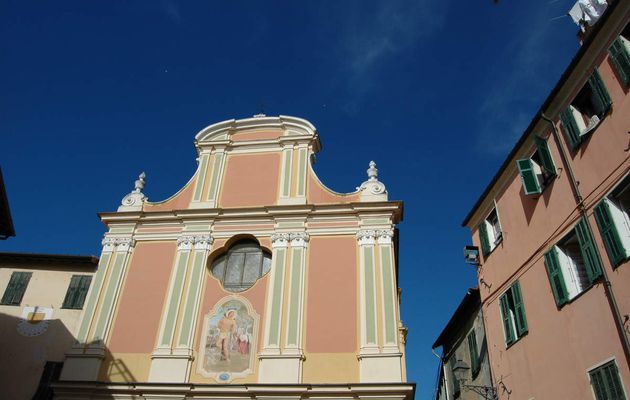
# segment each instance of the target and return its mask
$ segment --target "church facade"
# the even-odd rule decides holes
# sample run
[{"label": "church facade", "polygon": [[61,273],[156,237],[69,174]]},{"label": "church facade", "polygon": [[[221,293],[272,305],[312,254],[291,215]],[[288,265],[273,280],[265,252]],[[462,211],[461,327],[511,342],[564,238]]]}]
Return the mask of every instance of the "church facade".
[{"label": "church facade", "polygon": [[313,124],[297,117],[259,117],[225,121],[206,127],[194,137],[199,159],[197,171],[178,193],[165,201],[152,203],[143,195],[143,174],[116,212],[99,214],[107,229],[99,265],[86,301],[77,332],[77,342],[66,355],[60,382],[55,385],[55,399],[111,396],[117,398],[159,398],[260,397],[368,397],[413,399],[414,385],[406,383],[404,340],[406,332],[399,314],[397,246],[397,224],[402,220],[402,202],[391,201],[372,161],[367,179],[354,193],[340,194],[329,190],[319,181],[311,165],[321,145]]}]

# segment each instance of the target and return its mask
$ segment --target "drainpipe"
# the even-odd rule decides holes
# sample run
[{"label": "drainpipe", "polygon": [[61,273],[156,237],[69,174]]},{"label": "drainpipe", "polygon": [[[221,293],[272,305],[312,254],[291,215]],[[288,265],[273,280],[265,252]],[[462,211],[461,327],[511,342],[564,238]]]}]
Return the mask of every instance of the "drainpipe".
[{"label": "drainpipe", "polygon": [[[549,123],[552,128],[552,132],[558,148],[562,161],[565,166],[569,179],[571,187],[574,193],[578,208],[585,220],[589,230],[593,232],[591,225],[587,217],[587,212],[583,202],[583,198],[579,189],[579,185],[576,179],[567,156],[554,121],[541,112],[540,114],[541,118]],[[608,277],[606,270],[602,264],[602,273],[604,282],[604,289],[615,323],[619,335],[621,340],[627,363],[630,364],[630,344],[627,336],[625,333],[623,321],[619,308],[612,289],[612,285]]]}]

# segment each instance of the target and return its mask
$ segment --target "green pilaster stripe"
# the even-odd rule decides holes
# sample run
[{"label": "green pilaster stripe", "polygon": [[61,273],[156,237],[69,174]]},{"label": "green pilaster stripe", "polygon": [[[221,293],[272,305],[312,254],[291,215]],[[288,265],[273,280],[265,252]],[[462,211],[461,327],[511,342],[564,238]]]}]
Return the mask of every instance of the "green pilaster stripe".
[{"label": "green pilaster stripe", "polygon": [[189,257],[190,251],[184,251],[180,254],[170,295],[171,295],[168,306],[162,337],[160,345],[169,346],[171,343],[175,328],[175,320],[177,313],[178,305],[182,294],[184,278]]},{"label": "green pilaster stripe", "polygon": [[222,162],[223,164],[224,153],[216,153],[215,155],[213,167],[212,176],[208,193],[208,200],[215,200],[218,189],[218,184],[219,184]]},{"label": "green pilaster stripe", "polygon": [[305,192],[306,174],[306,149],[301,149],[299,152],[299,173],[297,181],[297,196],[304,196]]},{"label": "green pilaster stripe", "polygon": [[92,290],[87,302],[77,337],[78,343],[85,343],[87,339],[88,330],[93,317],[97,300],[103,284],[103,282],[111,256],[110,252],[102,254],[95,277]]},{"label": "green pilaster stripe", "polygon": [[294,248],[292,257],[291,286],[289,320],[289,325],[287,337],[287,344],[297,345],[298,340],[297,336],[298,326],[298,319],[300,303],[300,294],[302,275],[301,277],[302,265],[302,248]]},{"label": "green pilaster stripe", "polygon": [[396,343],[395,328],[395,314],[394,316],[395,309],[393,299],[394,295],[393,284],[393,279],[391,263],[391,250],[389,246],[382,246],[381,249],[383,286],[384,294],[384,308],[385,330],[385,337],[386,343]]},{"label": "green pilaster stripe", "polygon": [[200,288],[202,279],[203,264],[205,251],[203,250],[197,250],[194,254],[193,270],[190,279],[190,283],[188,291],[185,309],[180,332],[179,344],[185,346],[189,344],[190,339],[192,332],[192,323],[194,316],[193,315],[198,298]]},{"label": "green pilaster stripe", "polygon": [[127,253],[116,253],[109,281],[108,281],[104,299],[100,311],[97,324],[94,332],[93,339],[95,341],[104,339],[106,326],[110,316],[115,300],[116,291],[121,279],[124,266],[124,262],[127,256]]},{"label": "green pilaster stripe", "polygon": [[278,249],[277,251],[275,271],[272,302],[271,306],[271,310],[269,334],[269,344],[279,344],[279,323],[282,304],[281,303],[281,288],[283,283],[284,267],[285,249]]},{"label": "green pilaster stripe", "polygon": [[291,177],[292,155],[292,150],[288,150],[284,152],[284,171],[283,180],[284,180],[283,184],[282,197],[286,197],[290,196],[290,183]]},{"label": "green pilaster stripe", "polygon": [[197,185],[195,189],[193,201],[200,201],[201,196],[205,180],[205,176],[207,172],[208,155],[203,154],[201,159],[201,163],[199,175],[197,181]]},{"label": "green pilaster stripe", "polygon": [[366,330],[366,343],[376,343],[375,298],[374,268],[373,255],[373,247],[363,247],[364,256],[365,276],[364,275],[365,283],[365,298]]}]

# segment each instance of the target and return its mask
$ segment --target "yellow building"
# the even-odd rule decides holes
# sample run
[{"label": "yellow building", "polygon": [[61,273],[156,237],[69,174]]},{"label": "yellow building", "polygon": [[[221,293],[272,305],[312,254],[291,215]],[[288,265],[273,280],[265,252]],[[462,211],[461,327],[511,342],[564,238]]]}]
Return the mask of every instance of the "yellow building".
[{"label": "yellow building", "polygon": [[397,279],[397,224],[402,220],[402,202],[391,201],[372,161],[367,178],[354,193],[340,194],[325,188],[313,171],[314,156],[321,148],[316,128],[306,120],[288,116],[268,117],[261,115],[248,119],[224,121],[204,128],[194,137],[199,159],[197,171],[178,193],[163,202],[151,203],[143,193],[144,174],[136,182],[135,189],[124,198],[117,212],[99,214],[107,229],[99,266],[77,333],[77,342],[67,354],[61,377],[54,390],[57,399],[111,396],[118,399],[159,398],[290,397],[413,399],[414,385],[406,383],[403,326],[400,319]]},{"label": "yellow building", "polygon": [[0,359],[4,361],[0,365],[0,398],[4,400],[32,399],[35,393],[42,398],[51,393],[48,384],[59,375],[65,352],[70,349],[73,343],[84,300],[99,259],[91,256],[74,256],[43,254],[0,253],[0,328]]}]

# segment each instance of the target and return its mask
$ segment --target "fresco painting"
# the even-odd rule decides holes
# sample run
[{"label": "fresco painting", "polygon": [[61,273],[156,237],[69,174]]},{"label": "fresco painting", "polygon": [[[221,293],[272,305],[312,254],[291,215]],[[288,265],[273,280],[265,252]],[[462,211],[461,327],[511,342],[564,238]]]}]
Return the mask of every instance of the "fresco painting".
[{"label": "fresco painting", "polygon": [[203,354],[202,368],[207,373],[218,374],[221,381],[230,374],[239,373],[247,373],[251,370],[255,324],[255,318],[249,314],[247,307],[240,300],[232,299],[225,302],[206,318],[204,334],[205,338],[202,350]]}]

